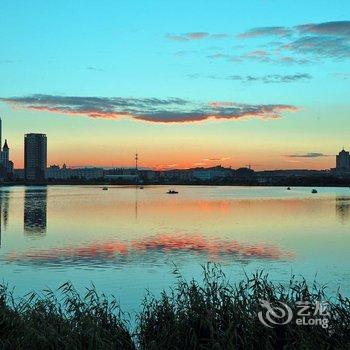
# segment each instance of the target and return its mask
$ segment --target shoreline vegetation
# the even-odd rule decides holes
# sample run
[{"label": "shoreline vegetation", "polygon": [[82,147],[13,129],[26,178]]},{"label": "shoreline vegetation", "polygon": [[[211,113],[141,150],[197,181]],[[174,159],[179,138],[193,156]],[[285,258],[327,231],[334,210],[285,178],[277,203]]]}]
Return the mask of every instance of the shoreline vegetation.
[{"label": "shoreline vegetation", "polygon": [[[330,298],[326,295],[325,288],[315,282],[310,285],[303,279],[297,279],[292,275],[288,285],[272,282],[264,272],[259,271],[239,282],[230,282],[218,265],[208,263],[203,269],[203,279],[199,281],[186,281],[177,270],[174,271],[177,281],[173,288],[163,292],[157,297],[147,294],[141,304],[140,310],[133,319],[122,311],[115,297],[98,293],[93,285],[87,289],[84,295],[78,293],[70,282],[65,283],[55,291],[45,289],[40,293],[30,293],[19,299],[4,285],[0,285],[0,349],[7,349],[192,349],[350,349],[350,299],[338,294]],[[299,325],[292,321],[287,323],[268,327],[259,320],[258,313],[262,311],[261,300],[267,300],[273,303],[283,302],[288,305],[295,315],[297,302],[302,301],[312,304],[322,301],[328,302],[328,328],[317,325]]]}]

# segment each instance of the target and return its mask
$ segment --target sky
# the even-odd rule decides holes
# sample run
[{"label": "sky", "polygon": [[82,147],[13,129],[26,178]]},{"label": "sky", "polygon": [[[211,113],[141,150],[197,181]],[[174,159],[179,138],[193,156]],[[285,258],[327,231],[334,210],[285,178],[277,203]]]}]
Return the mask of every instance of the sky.
[{"label": "sky", "polygon": [[15,168],[23,168],[23,134],[30,132],[46,133],[48,138],[48,163],[72,166],[133,166],[135,151],[139,153],[139,165],[147,168],[164,169],[222,165],[236,168],[251,165],[253,169],[327,169],[335,166],[335,155],[343,148],[350,149],[350,2],[346,0],[215,0],[178,0],[173,2],[161,0],[94,0],[55,1],[51,0],[1,0],[0,5],[0,114],[3,124],[3,139],[7,138]]}]

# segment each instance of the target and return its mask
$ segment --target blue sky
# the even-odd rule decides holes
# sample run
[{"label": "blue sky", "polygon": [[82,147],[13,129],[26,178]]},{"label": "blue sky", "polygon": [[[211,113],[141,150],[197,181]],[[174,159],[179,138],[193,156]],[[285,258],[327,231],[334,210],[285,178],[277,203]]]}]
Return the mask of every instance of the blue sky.
[{"label": "blue sky", "polygon": [[[0,109],[15,163],[21,166],[23,133],[30,131],[47,132],[49,140],[49,162],[67,162],[71,164],[128,165],[136,148],[144,150],[144,165],[159,167],[209,165],[203,159],[220,159],[225,165],[242,166],[249,161],[261,168],[301,167],[322,168],[334,166],[333,156],[342,146],[350,147],[348,128],[349,124],[350,46],[350,1],[257,0],[253,1],[99,1],[2,1],[0,5],[0,37],[2,49],[0,56]],[[99,97],[98,104],[83,100],[67,100],[67,97]],[[26,97],[38,94],[47,96],[27,101]],[[317,153],[321,156],[291,157],[287,155],[310,155]],[[171,98],[179,99],[176,103],[168,104]],[[77,137],[67,137],[73,131]],[[112,147],[115,153],[106,154]],[[124,99],[111,102],[110,98]]]}]

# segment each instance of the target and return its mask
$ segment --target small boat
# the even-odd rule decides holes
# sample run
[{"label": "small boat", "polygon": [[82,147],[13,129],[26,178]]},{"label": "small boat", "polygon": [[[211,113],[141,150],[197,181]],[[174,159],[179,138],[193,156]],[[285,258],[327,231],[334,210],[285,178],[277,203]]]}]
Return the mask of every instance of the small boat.
[{"label": "small boat", "polygon": [[178,191],[172,190],[170,190],[166,193],[169,194],[178,194]]},{"label": "small boat", "polygon": [[311,193],[316,194],[314,193],[318,193],[319,192],[315,189],[312,189]]},{"label": "small boat", "polygon": [[104,187],[102,188],[104,191],[108,190],[108,187]]},{"label": "small boat", "polygon": [[144,187],[142,186],[140,186],[139,189],[144,189]]},{"label": "small boat", "polygon": [[291,187],[287,187],[287,190],[291,190]]}]

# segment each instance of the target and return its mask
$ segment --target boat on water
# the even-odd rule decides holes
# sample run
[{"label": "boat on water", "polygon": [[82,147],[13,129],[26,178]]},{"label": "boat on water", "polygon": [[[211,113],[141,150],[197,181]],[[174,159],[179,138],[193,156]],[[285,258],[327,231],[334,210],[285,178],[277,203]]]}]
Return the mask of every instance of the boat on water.
[{"label": "boat on water", "polygon": [[318,193],[319,192],[315,189],[312,189],[311,193],[316,194],[314,193]]},{"label": "boat on water", "polygon": [[287,187],[287,190],[291,190],[291,187]]},{"label": "boat on water", "polygon": [[172,190],[170,190],[166,193],[169,194],[178,194],[178,191]]},{"label": "boat on water", "polygon": [[104,191],[108,190],[108,187],[104,187],[102,188]]}]

